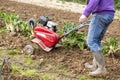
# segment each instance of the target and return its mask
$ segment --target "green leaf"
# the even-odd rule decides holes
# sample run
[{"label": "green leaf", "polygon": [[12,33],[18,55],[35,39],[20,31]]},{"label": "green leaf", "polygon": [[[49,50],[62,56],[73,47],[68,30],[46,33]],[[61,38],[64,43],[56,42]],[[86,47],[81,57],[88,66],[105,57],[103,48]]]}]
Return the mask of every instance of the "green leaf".
[{"label": "green leaf", "polygon": [[[85,46],[86,39],[85,35],[81,32],[80,31],[76,31],[71,33],[70,34],[61,40],[64,42],[62,42],[64,46],[65,47],[69,48],[73,48],[75,46],[80,47],[81,50],[83,50]],[[64,28],[61,30],[59,31],[64,31],[60,33],[62,33],[67,32],[75,27],[76,25],[73,23],[66,22]]]},{"label": "green leaf", "polygon": [[86,45],[82,42],[79,42],[78,45],[80,49],[80,50],[84,50],[84,45]]},{"label": "green leaf", "polygon": [[27,59],[26,65],[27,63],[27,65],[31,64],[32,60],[29,56]]}]

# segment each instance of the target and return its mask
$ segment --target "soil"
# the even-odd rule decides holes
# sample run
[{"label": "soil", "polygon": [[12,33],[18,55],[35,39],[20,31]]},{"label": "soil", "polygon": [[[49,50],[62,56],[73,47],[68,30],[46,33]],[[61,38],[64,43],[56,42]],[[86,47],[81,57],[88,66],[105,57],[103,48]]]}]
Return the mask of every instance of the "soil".
[{"label": "soil", "polygon": [[32,4],[45,7],[49,8],[58,9],[69,11],[77,13],[82,13],[86,5],[75,3],[71,2],[67,2],[60,0],[46,0],[46,2],[43,1],[45,0],[12,0],[10,1],[15,1],[25,3]]},{"label": "soil", "polygon": [[[88,76],[88,74],[89,70],[84,67],[84,63],[87,61],[91,63],[92,59],[92,55],[88,49],[81,51],[77,48],[76,47],[72,49],[65,49],[64,47],[56,48],[50,52],[49,53],[45,52],[38,47],[34,55],[36,57],[35,60],[38,61],[41,59],[45,59],[43,60],[45,61],[41,69],[44,69],[43,73],[45,73],[49,74],[51,69],[53,70],[58,68],[55,66],[61,65],[70,70],[69,71],[69,72],[65,74],[65,72],[63,73],[54,73],[54,77],[56,75],[59,77],[61,77],[61,80],[64,80],[63,77],[66,77],[67,80],[78,80],[78,77],[84,75]],[[22,19],[26,21],[30,19],[30,18],[34,18],[38,21],[39,17],[44,15],[49,17],[50,18],[54,21],[58,23],[59,23],[59,28],[62,28],[64,23],[64,21],[75,22],[73,23],[79,24],[78,21],[80,14],[81,13],[75,13],[73,12],[56,9],[48,8],[43,7],[30,4],[14,2],[15,1],[8,1],[0,0],[0,10],[9,14],[15,14],[19,15]],[[14,49],[23,50],[24,46],[28,44],[32,45],[36,45],[32,43],[31,42],[30,40],[26,40],[26,38],[20,34],[14,35],[10,35],[10,33],[6,33],[8,34],[0,35],[0,41],[2,41],[2,43],[0,43],[0,49],[4,49],[9,50]],[[99,80],[120,80],[120,51],[119,51],[113,55],[115,55],[114,62],[112,57],[108,57],[108,56],[105,57],[106,61],[106,66],[108,70],[109,73],[105,77],[103,76],[92,78],[92,80],[96,79]],[[115,37],[119,42],[120,44],[120,28],[119,30],[120,25],[120,21],[117,19],[113,21],[113,22],[110,26],[106,34],[104,39],[111,37]],[[26,77],[23,79],[24,78],[19,78],[19,76],[17,76],[13,75],[11,80],[22,80],[26,80]],[[5,25],[1,19],[0,20],[0,27],[4,27]],[[86,34],[87,34],[87,29],[83,29],[82,31]],[[55,80],[59,80],[56,76]],[[34,80],[28,78],[27,80]],[[43,79],[39,79],[37,80],[42,80]],[[48,72],[48,68],[50,68],[49,70]],[[38,79],[34,79],[36,80]]]}]

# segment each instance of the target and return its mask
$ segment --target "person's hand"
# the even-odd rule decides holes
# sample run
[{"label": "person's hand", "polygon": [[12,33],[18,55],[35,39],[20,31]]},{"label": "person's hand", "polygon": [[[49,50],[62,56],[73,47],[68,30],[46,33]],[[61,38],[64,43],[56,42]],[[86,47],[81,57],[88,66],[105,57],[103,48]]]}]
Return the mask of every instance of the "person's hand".
[{"label": "person's hand", "polygon": [[81,23],[83,23],[87,21],[87,17],[85,15],[81,15],[83,16],[80,16],[79,21]]}]

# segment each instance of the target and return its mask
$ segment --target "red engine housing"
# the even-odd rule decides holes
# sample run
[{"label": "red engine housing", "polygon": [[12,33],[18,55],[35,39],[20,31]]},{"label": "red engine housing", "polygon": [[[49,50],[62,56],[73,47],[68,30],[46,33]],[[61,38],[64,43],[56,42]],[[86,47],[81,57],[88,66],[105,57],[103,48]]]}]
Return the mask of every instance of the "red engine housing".
[{"label": "red engine housing", "polygon": [[60,38],[58,34],[50,30],[43,27],[35,27],[34,32],[34,36],[42,41],[43,41],[44,44],[48,47],[54,47],[58,42]]}]

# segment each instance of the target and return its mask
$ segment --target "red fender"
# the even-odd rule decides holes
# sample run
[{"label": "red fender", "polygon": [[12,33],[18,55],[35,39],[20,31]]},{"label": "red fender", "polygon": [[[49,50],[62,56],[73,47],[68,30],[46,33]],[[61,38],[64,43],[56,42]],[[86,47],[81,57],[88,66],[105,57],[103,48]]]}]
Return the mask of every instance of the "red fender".
[{"label": "red fender", "polygon": [[34,36],[42,41],[43,41],[43,42],[47,47],[51,47],[55,46],[58,42],[60,38],[58,34],[50,30],[43,27],[35,27],[34,32]]}]

